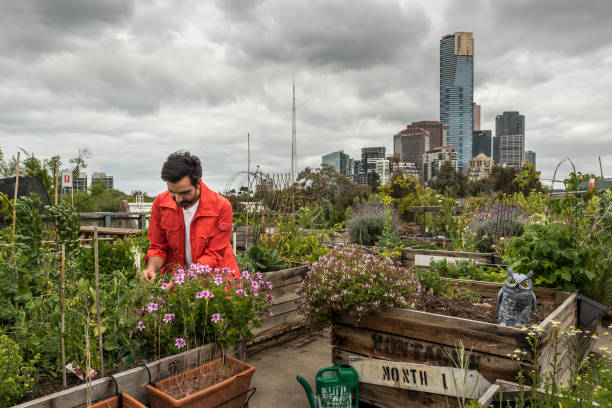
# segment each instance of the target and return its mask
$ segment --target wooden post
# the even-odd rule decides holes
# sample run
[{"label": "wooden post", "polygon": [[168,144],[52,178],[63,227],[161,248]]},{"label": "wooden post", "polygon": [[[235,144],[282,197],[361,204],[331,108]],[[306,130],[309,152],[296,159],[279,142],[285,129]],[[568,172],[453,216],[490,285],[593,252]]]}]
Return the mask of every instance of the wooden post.
[{"label": "wooden post", "polygon": [[62,244],[61,275],[61,343],[62,363],[63,385],[64,389],[67,388],[66,359],[65,350],[65,342],[64,338],[65,328],[65,246],[66,245]]},{"label": "wooden post", "polygon": [[59,165],[59,157],[57,158],[55,169],[55,189],[54,200],[54,204],[57,205],[58,201],[58,185]]},{"label": "wooden post", "polygon": [[96,224],[94,227],[94,250],[95,272],[95,294],[96,300],[97,318],[98,340],[99,353],[100,363],[100,373],[103,378],[104,376],[103,347],[101,324],[100,304],[99,287],[99,266],[98,243],[98,228]]},{"label": "wooden post", "polygon": [[16,179],[14,192],[13,209],[12,226],[13,242],[15,238],[16,224],[16,209],[18,197],[18,189],[20,173],[20,152],[17,152],[16,171]]}]

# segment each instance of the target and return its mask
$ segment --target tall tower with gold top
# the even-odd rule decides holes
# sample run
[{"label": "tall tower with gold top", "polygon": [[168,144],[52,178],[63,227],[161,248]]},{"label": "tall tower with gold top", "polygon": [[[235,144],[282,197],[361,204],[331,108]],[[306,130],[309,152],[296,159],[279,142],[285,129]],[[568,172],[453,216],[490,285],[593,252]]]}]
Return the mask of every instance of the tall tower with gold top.
[{"label": "tall tower with gold top", "polygon": [[440,41],[440,121],[447,126],[447,144],[452,146],[458,154],[458,163],[461,170],[466,170],[472,155],[473,105],[473,75],[474,53],[473,33],[469,32],[454,32],[456,33],[443,36]]}]

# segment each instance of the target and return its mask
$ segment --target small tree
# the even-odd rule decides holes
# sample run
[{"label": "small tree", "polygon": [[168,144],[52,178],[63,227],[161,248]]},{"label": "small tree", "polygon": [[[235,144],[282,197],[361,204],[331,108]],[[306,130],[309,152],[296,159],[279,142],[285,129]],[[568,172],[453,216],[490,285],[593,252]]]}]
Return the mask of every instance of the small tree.
[{"label": "small tree", "polygon": [[449,161],[445,161],[440,167],[438,174],[431,184],[431,187],[447,197],[465,197],[468,185],[468,176],[455,169]]}]

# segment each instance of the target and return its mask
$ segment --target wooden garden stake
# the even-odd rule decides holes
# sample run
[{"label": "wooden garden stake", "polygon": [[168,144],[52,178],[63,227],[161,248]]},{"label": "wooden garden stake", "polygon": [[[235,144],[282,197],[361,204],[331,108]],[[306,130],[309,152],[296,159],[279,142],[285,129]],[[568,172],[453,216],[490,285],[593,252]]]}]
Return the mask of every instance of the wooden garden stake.
[{"label": "wooden garden stake", "polygon": [[96,298],[97,320],[98,337],[98,341],[100,364],[100,368],[101,376],[104,377],[103,347],[102,335],[101,322],[100,305],[99,284],[99,266],[98,243],[98,227],[96,224],[94,227],[94,250],[95,272],[95,294]]},{"label": "wooden garden stake", "polygon": [[62,360],[63,382],[63,387],[67,389],[66,359],[65,352],[65,342],[64,338],[65,326],[65,246],[66,245],[62,244],[61,277],[61,346]]},{"label": "wooden garden stake", "polygon": [[20,173],[20,152],[17,152],[16,171],[16,180],[14,192],[13,208],[12,227],[13,240],[15,239],[16,225],[16,210],[18,195],[18,189]]}]

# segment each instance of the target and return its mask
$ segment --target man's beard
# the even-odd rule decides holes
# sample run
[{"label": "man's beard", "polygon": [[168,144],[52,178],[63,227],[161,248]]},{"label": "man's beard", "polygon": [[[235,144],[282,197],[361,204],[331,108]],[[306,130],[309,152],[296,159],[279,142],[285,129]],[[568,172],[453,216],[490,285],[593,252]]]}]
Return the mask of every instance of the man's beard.
[{"label": "man's beard", "polygon": [[185,208],[190,206],[191,205],[196,202],[199,197],[195,196],[197,197],[190,201],[183,201],[179,203],[174,200],[178,207],[179,206],[181,208]]}]

